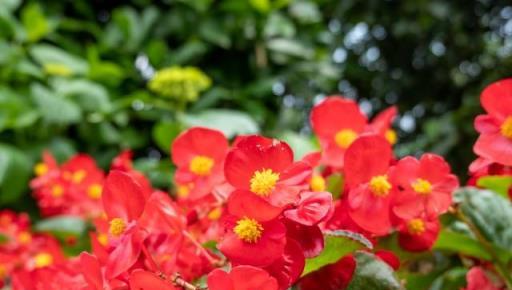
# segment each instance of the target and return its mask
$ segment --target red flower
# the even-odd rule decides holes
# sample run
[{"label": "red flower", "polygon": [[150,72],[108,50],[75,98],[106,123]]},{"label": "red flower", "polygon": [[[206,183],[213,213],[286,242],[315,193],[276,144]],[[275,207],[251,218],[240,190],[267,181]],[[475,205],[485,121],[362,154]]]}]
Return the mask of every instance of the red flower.
[{"label": "red flower", "polygon": [[403,221],[398,227],[399,231],[398,238],[399,244],[402,248],[408,251],[415,252],[425,251],[430,250],[437,239],[440,229],[440,225],[437,217],[430,217],[430,218],[420,215]]},{"label": "red flower", "polygon": [[214,186],[221,184],[224,180],[223,171],[224,159],[228,149],[228,142],[226,138],[220,131],[198,127],[194,127],[180,134],[174,141],[171,148],[172,159],[177,168],[175,179],[177,183],[183,186],[190,186],[189,190],[186,192],[186,196],[195,199],[200,198],[211,192]]},{"label": "red flower", "polygon": [[481,95],[481,103],[487,114],[478,116],[475,120],[475,128],[481,134],[474,146],[474,152],[478,155],[494,162],[506,165],[512,165],[512,79],[505,79],[494,83],[485,88]]},{"label": "red flower", "polygon": [[464,290],[498,290],[502,289],[496,286],[495,286],[487,276],[484,270],[480,267],[474,267],[470,269],[466,275],[467,282],[467,286]]},{"label": "red flower", "polygon": [[278,140],[265,138],[260,136],[248,136],[239,139],[236,145],[228,154],[226,158],[225,173],[227,181],[233,186],[238,189],[248,190],[270,202],[273,206],[282,207],[295,202],[301,189],[306,186],[307,181],[311,174],[311,167],[304,162],[293,162],[293,153],[290,147],[285,143]]},{"label": "red flower", "polygon": [[146,202],[140,185],[129,175],[120,171],[111,171],[106,180],[105,185],[105,191],[102,197],[104,209],[110,223],[109,232],[111,238],[118,240],[113,244],[114,248],[109,255],[106,267],[106,271],[107,278],[114,278],[128,269],[137,261],[141,252],[141,244],[144,238],[142,233],[138,227],[137,222],[143,211]]},{"label": "red flower", "polygon": [[322,163],[331,166],[338,168],[343,167],[344,161],[344,156],[345,152],[353,142],[357,139],[360,134],[364,132],[368,122],[367,118],[360,110],[358,106],[354,101],[338,97],[329,97],[313,108],[310,118],[313,130],[318,137],[322,148]]},{"label": "red flower", "polygon": [[391,146],[383,137],[376,135],[367,135],[359,138],[350,146],[345,155],[345,165],[344,169],[346,185],[349,187],[348,199],[349,205],[349,214],[353,221],[365,230],[377,235],[385,235],[391,230],[390,211],[390,203],[394,190],[393,186],[388,177],[388,169],[392,154]]},{"label": "red flower", "polygon": [[[152,290],[156,289],[161,290],[174,290],[179,289],[173,286],[171,281],[167,281],[153,273],[141,270],[136,270],[131,273],[129,280],[130,288],[132,290]],[[102,289],[101,287],[97,289]]]},{"label": "red flower", "polygon": [[421,212],[425,211],[428,216],[436,216],[446,212],[452,203],[452,193],[458,186],[458,180],[456,176],[450,173],[450,168],[443,158],[437,155],[431,154],[425,154],[418,160],[413,157],[405,157],[398,162],[395,167],[391,169],[389,174],[391,182],[399,187],[400,191],[396,195],[393,210],[396,215],[402,218],[409,218]]},{"label": "red flower", "polygon": [[285,219],[286,231],[287,237],[294,240],[298,243],[302,250],[303,254],[306,258],[312,258],[320,254],[324,247],[324,238],[322,232],[318,226],[307,226]]},{"label": "red flower", "polygon": [[297,242],[292,239],[288,239],[283,255],[277,260],[269,266],[264,269],[277,279],[279,285],[279,289],[283,290],[288,289],[291,285],[295,283],[300,276],[304,269],[305,263],[305,257],[302,250],[301,246]]},{"label": "red flower", "polygon": [[278,290],[278,283],[276,279],[272,277],[264,270],[250,266],[236,266],[228,273],[220,269],[217,269],[213,271],[208,275],[207,282],[209,290],[252,290],[256,289],[261,290]]},{"label": "red flower", "polygon": [[374,117],[369,126],[371,131],[382,136],[392,145],[396,144],[398,140],[397,133],[390,127],[397,114],[397,106],[391,106],[378,114]]},{"label": "red flower", "polygon": [[280,209],[272,206],[261,198],[247,191],[238,190],[233,192],[228,201],[228,211],[232,216],[228,218],[227,227],[227,231],[223,239],[218,245],[219,250],[231,261],[236,264],[244,264],[262,267],[270,265],[279,258],[283,254],[286,243],[286,230],[284,225],[276,219],[280,213]]}]

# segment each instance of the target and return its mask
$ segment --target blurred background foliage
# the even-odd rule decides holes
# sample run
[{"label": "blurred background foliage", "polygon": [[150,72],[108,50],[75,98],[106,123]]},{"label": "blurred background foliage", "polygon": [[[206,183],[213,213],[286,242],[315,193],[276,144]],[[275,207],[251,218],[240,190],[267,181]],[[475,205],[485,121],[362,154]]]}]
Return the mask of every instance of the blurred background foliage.
[{"label": "blurred background foliage", "polygon": [[[338,94],[357,99],[363,110],[371,116],[389,105],[397,104],[401,113],[394,123],[400,138],[396,151],[400,155],[432,151],[446,156],[460,176],[464,176],[469,163],[474,157],[470,149],[476,137],[472,120],[480,111],[478,95],[485,85],[511,74],[512,54],[512,7],[508,1],[450,1],[262,0],[73,1],[69,0],[38,1],[2,0],[0,4],[0,205],[26,210],[29,199],[27,183],[43,149],[48,148],[62,161],[78,151],[92,154],[104,168],[122,148],[132,148],[136,154],[136,166],[147,173],[156,186],[169,187],[172,167],[168,157],[170,141],[184,128],[195,125],[207,125],[221,129],[230,137],[239,134],[259,133],[286,139],[300,156],[315,147],[307,120],[311,106],[327,95]],[[159,84],[149,85],[157,72],[170,67],[176,70],[163,75],[161,81],[172,83],[184,94],[169,93]]]}]

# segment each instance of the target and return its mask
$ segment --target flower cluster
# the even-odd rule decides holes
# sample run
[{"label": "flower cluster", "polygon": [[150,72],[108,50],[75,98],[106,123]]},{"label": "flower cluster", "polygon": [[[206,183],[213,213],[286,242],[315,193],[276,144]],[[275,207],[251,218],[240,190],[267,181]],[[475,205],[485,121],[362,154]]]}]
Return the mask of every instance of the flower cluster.
[{"label": "flower cluster", "polygon": [[[152,187],[147,178],[133,168],[130,151],[125,151],[114,159],[106,175],[88,155],[78,154],[60,166],[48,152],[43,155],[43,162],[35,166],[35,177],[30,184],[43,216],[74,215],[93,224],[90,231],[91,250],[76,257],[65,257],[56,239],[47,234],[31,231],[28,217],[7,211],[0,212],[0,232],[8,241],[0,244],[0,278],[5,281],[8,276],[13,289],[64,289],[60,285],[66,285],[66,289],[202,289],[192,283],[198,283],[212,290],[230,289],[235,290],[249,289],[282,290],[296,287],[303,290],[318,289],[345,289],[355,274],[357,263],[354,255],[348,254],[333,262],[320,265],[315,271],[305,272],[305,264],[324,252],[326,232],[345,232],[365,238],[374,246],[374,255],[394,269],[400,268],[400,260],[390,251],[378,249],[382,240],[394,233],[403,251],[415,252],[431,250],[442,227],[438,217],[453,208],[452,194],[460,183],[442,156],[429,153],[398,158],[391,149],[399,137],[391,126],[398,109],[391,107],[369,120],[354,101],[336,95],[325,99],[311,110],[311,126],[320,143],[320,150],[297,159],[287,142],[257,135],[239,136],[230,142],[220,131],[199,127],[190,128],[176,137],[171,146],[171,158],[176,168],[173,180],[175,186],[170,194]],[[496,99],[512,107],[512,81],[507,80],[492,85],[483,92],[482,102],[488,114],[477,117],[476,126],[481,135],[475,146],[479,159],[472,164],[473,180],[491,174],[510,174],[507,153],[512,152],[512,115]],[[499,289],[481,266],[468,271],[468,289]],[[333,188],[332,180],[338,180],[338,188]]]},{"label": "flower cluster", "polygon": [[211,82],[210,78],[197,68],[193,67],[170,67],[157,71],[149,83],[149,89],[154,92],[164,97],[177,100],[181,100],[186,102],[195,101],[201,92],[207,89],[211,86]]}]

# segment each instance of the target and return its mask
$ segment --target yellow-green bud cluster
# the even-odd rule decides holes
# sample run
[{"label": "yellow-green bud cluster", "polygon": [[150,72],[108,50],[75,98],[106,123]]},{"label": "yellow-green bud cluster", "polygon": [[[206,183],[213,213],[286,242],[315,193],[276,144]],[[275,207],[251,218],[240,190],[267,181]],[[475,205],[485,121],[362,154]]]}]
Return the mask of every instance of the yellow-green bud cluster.
[{"label": "yellow-green bud cluster", "polygon": [[199,69],[195,67],[184,67],[172,66],[174,67],[165,68],[156,72],[154,76],[149,83],[149,89],[158,94],[165,97],[183,101],[196,101],[200,93],[211,86],[211,79]]}]

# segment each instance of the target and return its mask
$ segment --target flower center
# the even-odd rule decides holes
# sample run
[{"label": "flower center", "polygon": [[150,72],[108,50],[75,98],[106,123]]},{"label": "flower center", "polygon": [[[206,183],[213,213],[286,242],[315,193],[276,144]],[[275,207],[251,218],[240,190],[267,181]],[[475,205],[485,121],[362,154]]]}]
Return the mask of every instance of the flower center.
[{"label": "flower center", "polygon": [[98,243],[99,242],[101,245],[106,246],[108,243],[108,235],[103,233],[102,233],[97,236]]},{"label": "flower center", "polygon": [[221,217],[222,213],[221,207],[217,207],[213,209],[207,214],[208,219],[213,220],[217,220]]},{"label": "flower center", "polygon": [[242,240],[249,243],[256,243],[262,235],[263,226],[255,220],[250,218],[245,217],[244,219],[238,220],[236,225],[233,230],[236,235]]},{"label": "flower center", "polygon": [[415,180],[411,185],[414,191],[419,194],[426,195],[430,194],[432,191],[432,184],[428,181],[424,179],[420,178],[419,178]]},{"label": "flower center", "polygon": [[371,178],[369,185],[371,192],[376,196],[380,197],[384,197],[388,195],[392,187],[392,185],[390,184],[386,175],[378,175],[380,176],[375,176]]},{"label": "flower center", "polygon": [[279,179],[279,173],[275,173],[270,169],[261,169],[263,170],[256,171],[252,177],[250,181],[250,188],[252,192],[258,195],[263,196],[268,196],[272,191],[275,187],[276,184]]},{"label": "flower center", "polygon": [[18,234],[17,239],[20,244],[25,245],[31,242],[32,238],[32,235],[30,233],[26,231],[23,231]]},{"label": "flower center", "polygon": [[102,194],[102,186],[99,184],[94,184],[90,186],[89,186],[87,190],[87,193],[90,198],[93,199],[97,200],[97,199],[101,198]]},{"label": "flower center", "polygon": [[214,164],[214,160],[211,158],[204,156],[198,155],[191,159],[189,166],[189,170],[193,173],[200,176],[206,176],[210,175],[211,171],[212,168]]},{"label": "flower center", "polygon": [[356,140],[358,136],[356,132],[350,129],[343,129],[339,131],[338,131],[335,136],[335,141],[338,146],[344,149],[346,149]]},{"label": "flower center", "polygon": [[125,230],[126,228],[126,224],[123,219],[119,218],[115,218],[111,220],[109,229],[109,233],[114,236],[117,237],[121,235]]},{"label": "flower center", "polygon": [[87,175],[85,170],[79,170],[75,172],[74,172],[71,178],[73,183],[81,183],[86,176]]},{"label": "flower center", "polygon": [[392,129],[388,129],[385,133],[385,137],[388,142],[392,145],[396,144],[398,139],[396,131]]},{"label": "flower center", "polygon": [[177,188],[177,193],[178,197],[182,198],[186,198],[189,194],[192,187],[192,185],[188,184],[179,184]]},{"label": "flower center", "polygon": [[34,167],[34,172],[36,175],[37,176],[41,176],[47,173],[48,171],[48,166],[46,164],[42,163],[37,163]]},{"label": "flower center", "polygon": [[38,253],[34,258],[35,267],[38,268],[40,268],[48,266],[52,264],[53,262],[53,256],[48,253],[44,252],[40,253]]},{"label": "flower center", "polygon": [[58,198],[62,196],[64,192],[64,191],[63,187],[60,185],[54,185],[51,189],[51,195],[56,198]]},{"label": "flower center", "polygon": [[310,186],[313,192],[320,192],[325,191],[326,187],[326,183],[324,178],[322,176],[318,175],[313,175],[310,181]]},{"label": "flower center", "polygon": [[512,139],[512,116],[510,116],[505,119],[505,120],[501,125],[500,130],[501,134],[505,137],[509,139]]},{"label": "flower center", "polygon": [[408,222],[407,227],[410,234],[417,235],[421,235],[424,231],[425,233],[425,225],[422,219],[416,218],[418,219],[413,219]]}]

